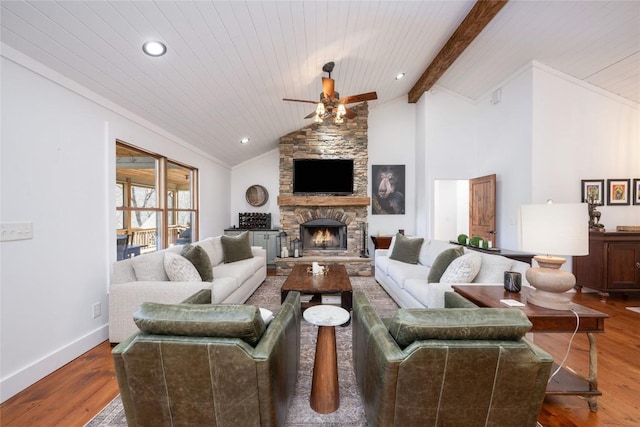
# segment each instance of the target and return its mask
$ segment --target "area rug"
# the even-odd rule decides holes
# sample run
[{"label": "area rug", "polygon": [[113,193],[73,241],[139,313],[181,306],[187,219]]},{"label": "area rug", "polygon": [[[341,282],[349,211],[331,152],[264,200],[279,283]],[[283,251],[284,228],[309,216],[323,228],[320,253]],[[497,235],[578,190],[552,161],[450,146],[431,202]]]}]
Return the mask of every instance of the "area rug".
[{"label": "area rug", "polygon": [[626,307],[626,309],[630,310],[637,313],[640,313],[640,307]]},{"label": "area rug", "polygon": [[[326,425],[337,426],[367,426],[361,399],[357,390],[352,362],[352,331],[351,326],[336,328],[336,334],[340,399],[340,408],[334,413],[323,415],[312,410],[309,405],[309,399],[317,334],[317,327],[302,321],[301,333],[300,367],[295,392],[289,409],[286,425],[292,427],[305,427]],[[376,282],[373,277],[351,277],[353,291],[363,291],[381,317],[391,317],[399,307]],[[280,306],[280,289],[285,279],[285,276],[269,276],[246,303],[256,305],[277,312]],[[127,425],[121,400],[118,396],[87,424],[86,427],[126,427]]]}]

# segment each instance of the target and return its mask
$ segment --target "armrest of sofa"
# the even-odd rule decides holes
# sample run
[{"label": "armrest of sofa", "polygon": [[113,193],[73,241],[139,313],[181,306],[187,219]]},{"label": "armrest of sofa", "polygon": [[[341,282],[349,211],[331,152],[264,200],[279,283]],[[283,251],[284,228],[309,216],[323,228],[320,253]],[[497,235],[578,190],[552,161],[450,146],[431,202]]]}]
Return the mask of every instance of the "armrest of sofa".
[{"label": "armrest of sofa", "polygon": [[286,298],[257,345],[253,353],[258,377],[258,388],[260,399],[260,413],[276,414],[277,425],[284,425],[289,405],[294,394],[300,359],[301,315],[300,292],[289,292]]},{"label": "armrest of sofa", "polygon": [[266,262],[267,254],[266,249],[263,248],[259,246],[251,246],[251,250],[254,257],[263,257],[265,260],[265,264]]},{"label": "armrest of sofa", "polygon": [[124,283],[115,283],[110,286],[109,293],[109,340],[113,343],[121,342],[138,331],[133,319],[133,312],[144,302],[171,303],[179,303],[200,290],[207,287],[211,290],[212,282],[135,281]]},{"label": "armrest of sofa", "polygon": [[375,257],[382,256],[389,256],[390,253],[388,249],[375,249],[374,253]]},{"label": "armrest of sofa", "polygon": [[390,335],[386,327],[362,291],[354,292],[352,328],[353,350],[352,350],[354,369],[358,388],[366,404],[367,419],[372,420],[376,419],[379,425],[392,425],[396,396],[397,379],[399,366],[405,355]]}]

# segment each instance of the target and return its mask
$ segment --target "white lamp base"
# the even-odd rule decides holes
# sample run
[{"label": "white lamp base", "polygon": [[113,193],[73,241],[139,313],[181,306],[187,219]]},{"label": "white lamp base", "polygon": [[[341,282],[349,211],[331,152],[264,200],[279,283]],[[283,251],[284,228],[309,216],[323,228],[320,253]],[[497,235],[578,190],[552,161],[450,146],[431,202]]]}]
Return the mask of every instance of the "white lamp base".
[{"label": "white lamp base", "polygon": [[576,282],[575,277],[572,273],[558,269],[565,262],[564,258],[544,256],[533,257],[541,267],[533,267],[527,270],[526,277],[529,283],[537,289],[528,296],[527,302],[542,307],[557,310],[569,310],[571,302],[565,293],[569,290],[573,288]]}]

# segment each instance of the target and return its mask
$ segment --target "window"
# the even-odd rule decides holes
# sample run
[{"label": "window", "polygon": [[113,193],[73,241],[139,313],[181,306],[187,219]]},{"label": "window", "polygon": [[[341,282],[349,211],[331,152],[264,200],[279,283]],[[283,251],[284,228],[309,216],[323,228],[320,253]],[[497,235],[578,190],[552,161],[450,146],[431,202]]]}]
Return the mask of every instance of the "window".
[{"label": "window", "polygon": [[143,151],[117,140],[116,147],[116,187],[117,235],[129,235],[127,257],[158,250],[174,245],[194,241],[197,236],[198,206],[196,197],[197,169],[176,162],[155,154]]}]

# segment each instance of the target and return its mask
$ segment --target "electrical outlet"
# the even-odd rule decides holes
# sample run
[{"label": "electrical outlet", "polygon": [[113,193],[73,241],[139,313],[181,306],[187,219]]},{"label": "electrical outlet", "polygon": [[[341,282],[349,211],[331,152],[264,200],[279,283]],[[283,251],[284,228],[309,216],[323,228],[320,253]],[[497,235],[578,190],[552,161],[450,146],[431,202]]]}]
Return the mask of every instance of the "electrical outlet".
[{"label": "electrical outlet", "polygon": [[98,302],[94,304],[93,303],[92,309],[93,317],[94,319],[100,317],[101,315],[101,304],[102,303]]}]

